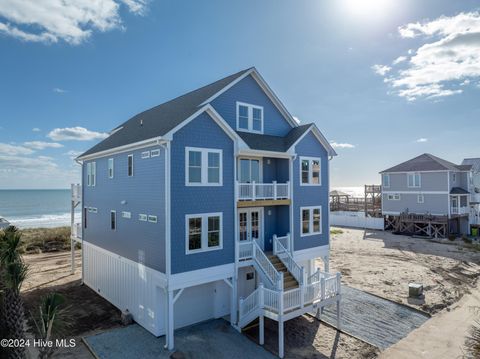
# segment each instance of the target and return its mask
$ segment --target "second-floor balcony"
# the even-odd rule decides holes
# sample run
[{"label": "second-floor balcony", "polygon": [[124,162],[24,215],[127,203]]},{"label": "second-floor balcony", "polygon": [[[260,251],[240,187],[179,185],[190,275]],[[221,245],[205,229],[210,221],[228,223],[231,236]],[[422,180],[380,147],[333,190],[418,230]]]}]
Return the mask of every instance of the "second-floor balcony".
[{"label": "second-floor balcony", "polygon": [[451,207],[451,214],[454,215],[464,215],[469,214],[469,208],[465,206],[463,207]]},{"label": "second-floor balcony", "polygon": [[289,204],[291,196],[290,191],[290,184],[288,181],[285,183],[278,183],[274,181],[270,183],[259,183],[255,182],[249,183],[242,183],[238,182],[236,183],[237,189],[237,201],[242,202],[276,201],[280,202],[271,204]]}]

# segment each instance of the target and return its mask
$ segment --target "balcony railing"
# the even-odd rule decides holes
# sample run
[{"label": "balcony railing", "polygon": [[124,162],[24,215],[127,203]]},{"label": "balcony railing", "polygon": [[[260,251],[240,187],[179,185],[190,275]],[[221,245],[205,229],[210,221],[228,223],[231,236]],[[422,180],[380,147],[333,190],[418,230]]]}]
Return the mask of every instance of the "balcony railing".
[{"label": "balcony railing", "polygon": [[466,207],[451,207],[451,214],[460,215],[469,214],[469,208],[465,206]]},{"label": "balcony railing", "polygon": [[237,190],[238,200],[243,201],[270,200],[275,200],[290,199],[290,186],[289,182],[283,183],[278,183],[275,181],[271,183],[258,183],[254,182],[250,183],[241,183],[237,182]]},{"label": "balcony railing", "polygon": [[470,203],[471,202],[476,203],[480,203],[480,193],[471,193]]}]

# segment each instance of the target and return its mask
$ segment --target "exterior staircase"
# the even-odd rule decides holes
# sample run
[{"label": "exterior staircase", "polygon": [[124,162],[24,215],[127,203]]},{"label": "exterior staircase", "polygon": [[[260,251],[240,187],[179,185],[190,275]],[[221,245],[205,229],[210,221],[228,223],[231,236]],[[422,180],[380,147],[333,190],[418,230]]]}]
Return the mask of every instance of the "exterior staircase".
[{"label": "exterior staircase", "polygon": [[273,265],[277,271],[283,273],[283,290],[286,291],[297,288],[299,287],[299,283],[288,269],[286,266],[280,259],[277,255],[271,255],[267,256],[270,261]]}]

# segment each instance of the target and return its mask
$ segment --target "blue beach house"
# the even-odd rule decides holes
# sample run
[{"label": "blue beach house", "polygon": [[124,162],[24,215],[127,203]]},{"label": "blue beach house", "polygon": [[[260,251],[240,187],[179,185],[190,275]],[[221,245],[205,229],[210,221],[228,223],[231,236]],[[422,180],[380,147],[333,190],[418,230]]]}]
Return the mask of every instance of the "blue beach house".
[{"label": "blue beach house", "polygon": [[[329,272],[329,162],[336,153],[314,123],[299,125],[290,114],[255,68],[250,68],[183,95],[139,114],[112,130],[109,136],[77,158],[82,165],[82,185],[74,186],[73,196],[82,206],[82,222],[73,226],[73,234],[83,242],[83,282],[120,309],[130,311],[137,322],[156,336],[166,336],[167,347],[173,350],[175,329],[213,318],[226,317],[238,331],[258,318],[260,323],[260,344],[264,341],[264,317],[276,320],[279,326],[279,356],[283,357],[284,322],[305,313],[319,313],[325,305],[336,304],[339,314],[340,276]],[[323,259],[324,269],[314,267],[316,258]]]}]

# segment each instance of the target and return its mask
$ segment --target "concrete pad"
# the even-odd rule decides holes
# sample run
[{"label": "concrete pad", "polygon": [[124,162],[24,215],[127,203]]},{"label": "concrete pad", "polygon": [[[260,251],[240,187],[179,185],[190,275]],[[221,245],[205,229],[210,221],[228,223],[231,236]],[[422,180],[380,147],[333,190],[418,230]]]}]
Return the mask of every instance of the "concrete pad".
[{"label": "concrete pad", "polygon": [[231,327],[229,323],[222,319],[217,319],[175,331],[175,351],[168,351],[164,349],[165,337],[157,338],[137,324],[126,327],[118,328],[84,338],[90,348],[99,359],[145,358],[168,358],[175,352],[174,358],[197,358],[201,359],[224,358],[255,358],[264,359],[276,358],[273,355],[254,343]]}]

